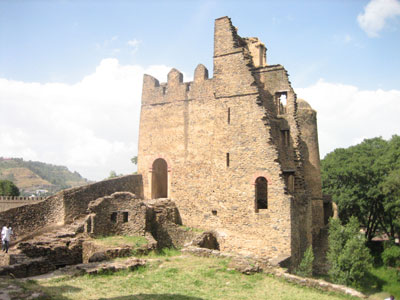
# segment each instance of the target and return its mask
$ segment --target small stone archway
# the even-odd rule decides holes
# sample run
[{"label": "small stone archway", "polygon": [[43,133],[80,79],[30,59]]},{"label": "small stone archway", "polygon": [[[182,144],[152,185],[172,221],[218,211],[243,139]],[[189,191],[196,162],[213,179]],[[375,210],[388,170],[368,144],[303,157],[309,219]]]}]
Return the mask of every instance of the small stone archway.
[{"label": "small stone archway", "polygon": [[151,195],[152,199],[163,198],[167,198],[168,196],[168,167],[167,163],[164,159],[160,158],[158,158],[153,162],[152,167],[151,193]]}]

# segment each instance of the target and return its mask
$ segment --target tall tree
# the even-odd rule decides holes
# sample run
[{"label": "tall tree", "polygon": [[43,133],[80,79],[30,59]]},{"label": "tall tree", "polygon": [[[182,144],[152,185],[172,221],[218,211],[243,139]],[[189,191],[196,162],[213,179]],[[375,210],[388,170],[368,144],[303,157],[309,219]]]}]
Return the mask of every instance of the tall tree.
[{"label": "tall tree", "polygon": [[390,223],[397,224],[392,219],[396,220],[395,214],[399,207],[396,203],[396,190],[394,180],[396,180],[396,170],[400,170],[400,136],[393,136],[389,142],[381,138],[366,139],[360,144],[344,149],[337,149],[326,156],[321,162],[323,189],[323,193],[332,195],[333,199],[338,205],[340,219],[346,223],[351,216],[356,216],[361,224],[366,230],[366,238],[370,241],[374,236],[379,228],[383,230],[393,237],[396,230],[395,226],[392,231]]}]

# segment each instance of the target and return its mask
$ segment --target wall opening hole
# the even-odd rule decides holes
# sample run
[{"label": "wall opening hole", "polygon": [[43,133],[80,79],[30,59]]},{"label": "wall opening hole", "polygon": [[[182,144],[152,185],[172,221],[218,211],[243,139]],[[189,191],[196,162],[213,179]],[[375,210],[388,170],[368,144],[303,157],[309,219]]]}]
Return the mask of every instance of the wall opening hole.
[{"label": "wall opening hole", "polygon": [[277,92],[275,95],[275,104],[277,109],[277,113],[279,114],[283,114],[286,113],[287,97],[287,92]]},{"label": "wall opening hole", "polygon": [[230,118],[231,120],[230,116],[231,118],[230,114],[231,112],[229,107],[228,109],[228,114],[227,119],[227,123],[230,124]]},{"label": "wall opening hole", "polygon": [[256,211],[257,213],[259,209],[267,209],[268,207],[268,183],[266,178],[264,177],[259,177],[256,179],[255,186],[255,193],[256,197],[255,201],[256,205]]},{"label": "wall opening hole", "polygon": [[168,196],[168,168],[167,163],[164,159],[160,158],[158,158],[153,162],[152,173],[152,197],[153,199],[162,198],[167,198]]},{"label": "wall opening hole", "polygon": [[126,222],[128,222],[128,218],[129,214],[128,212],[123,212],[123,220],[124,224]]},{"label": "wall opening hole", "polygon": [[226,153],[226,166],[229,167],[230,165],[230,154],[228,153]]},{"label": "wall opening hole", "polygon": [[212,213],[215,217],[217,214],[217,210],[212,210]]},{"label": "wall opening hole", "polygon": [[290,143],[290,131],[288,130],[281,130],[281,133],[282,143],[285,147],[289,147]]},{"label": "wall opening hole", "polygon": [[294,184],[294,171],[287,171],[285,172],[284,173],[284,178],[287,189],[289,193],[293,193],[295,189]]},{"label": "wall opening hole", "polygon": [[112,212],[110,219],[112,223],[116,223],[117,221],[117,212]]}]

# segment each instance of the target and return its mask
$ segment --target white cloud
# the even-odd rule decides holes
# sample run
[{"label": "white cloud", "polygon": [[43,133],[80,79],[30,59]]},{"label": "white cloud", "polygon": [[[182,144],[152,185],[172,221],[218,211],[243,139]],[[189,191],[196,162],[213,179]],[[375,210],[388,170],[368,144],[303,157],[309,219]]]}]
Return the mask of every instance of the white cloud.
[{"label": "white cloud", "polygon": [[[111,170],[126,174],[135,171],[130,158],[137,154],[137,147],[142,79],[144,73],[150,74],[162,82],[166,82],[167,74],[171,68],[164,65],[155,65],[145,68],[139,65],[120,65],[117,59],[103,59],[94,72],[73,85],[61,83],[29,83],[0,78],[0,156],[9,157],[19,157],[67,166],[71,171],[77,171],[87,178],[98,180],[107,177]],[[299,97],[307,100],[318,113],[319,138],[321,157],[339,147],[347,147],[360,142],[365,138],[380,136],[388,139],[393,134],[400,134],[400,123],[398,119],[400,112],[400,90],[387,91],[379,90],[371,91],[361,90],[354,86],[326,82],[321,80],[308,88],[296,88]],[[193,77],[184,75],[184,81],[190,81]]]},{"label": "white cloud", "polygon": [[139,45],[142,42],[136,39],[134,39],[127,42],[127,43],[132,49],[132,54],[136,53],[138,51]]},{"label": "white cloud", "polygon": [[393,18],[400,15],[400,2],[397,0],[371,0],[365,8],[364,13],[358,15],[357,20],[361,28],[371,37],[378,37],[378,32],[382,30],[385,26],[387,19]]},{"label": "white cloud", "polygon": [[137,152],[138,128],[143,74],[148,73],[163,81],[171,68],[162,65],[145,68],[138,65],[120,65],[117,59],[103,59],[94,73],[84,77],[79,83],[72,85],[61,83],[31,83],[9,80],[0,77],[0,156],[9,157],[22,157],[27,160],[37,160],[54,164],[67,165],[71,170],[80,172],[82,176],[97,180],[107,177],[111,169],[119,173],[130,173],[134,171],[134,167],[130,160]]},{"label": "white cloud", "polygon": [[371,138],[379,136],[388,139],[394,134],[400,134],[400,122],[397,121],[400,114],[400,90],[394,90],[386,91],[378,89],[373,91],[365,90],[360,90],[354,86],[335,83],[330,83],[320,80],[315,84],[306,88],[297,88],[295,89],[299,98],[304,98],[317,111],[320,152],[321,158],[336,148],[342,148],[359,143],[366,138]]}]

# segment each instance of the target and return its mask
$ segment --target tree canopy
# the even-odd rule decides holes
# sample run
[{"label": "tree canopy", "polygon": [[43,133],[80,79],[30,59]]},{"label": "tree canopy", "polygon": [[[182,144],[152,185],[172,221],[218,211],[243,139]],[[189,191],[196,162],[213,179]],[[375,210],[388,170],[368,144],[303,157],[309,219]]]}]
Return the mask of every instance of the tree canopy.
[{"label": "tree canopy", "polygon": [[12,182],[8,180],[0,180],[0,196],[19,196],[20,194],[20,192],[17,186]]},{"label": "tree canopy", "polygon": [[329,194],[338,205],[340,219],[346,224],[351,216],[356,216],[361,224],[366,230],[366,237],[369,242],[376,234],[378,230],[383,231],[392,239],[400,233],[400,136],[394,135],[388,142],[381,137],[364,140],[361,144],[344,149],[337,149],[327,155],[321,162],[322,181],[324,194]]}]

